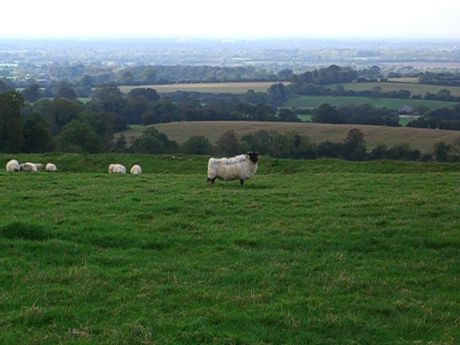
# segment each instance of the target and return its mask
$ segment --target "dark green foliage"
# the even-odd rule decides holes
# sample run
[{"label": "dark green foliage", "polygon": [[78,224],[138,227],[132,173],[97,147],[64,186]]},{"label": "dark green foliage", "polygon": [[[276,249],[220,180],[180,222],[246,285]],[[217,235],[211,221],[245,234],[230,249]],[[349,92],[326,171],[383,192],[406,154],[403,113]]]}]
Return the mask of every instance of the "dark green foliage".
[{"label": "dark green foliage", "polygon": [[99,136],[94,128],[90,124],[76,120],[70,121],[70,123],[63,127],[57,138],[57,150],[63,152],[84,152],[93,153],[100,152],[103,148],[103,139]]},{"label": "dark green foliage", "polygon": [[29,102],[34,102],[41,98],[43,95],[38,84],[31,84],[22,91],[22,94],[25,100]]},{"label": "dark green foliage", "polygon": [[0,94],[0,152],[18,152],[21,150],[23,142],[23,121],[21,115],[20,110],[24,103],[24,99],[20,93],[15,91],[9,91],[4,93]]},{"label": "dark green foliage", "polygon": [[241,148],[235,133],[233,130],[230,130],[226,132],[216,141],[216,149],[219,154],[225,156],[233,156],[237,154],[241,153]]},{"label": "dark green foliage", "polygon": [[159,132],[154,127],[150,127],[138,138],[134,142],[131,147],[131,151],[137,153],[169,153],[178,152],[178,144],[174,141],[170,141],[165,134]]},{"label": "dark green foliage", "polygon": [[450,153],[451,153],[451,146],[443,142],[438,142],[440,143],[435,144],[433,150],[433,156],[435,160],[441,162],[445,162],[449,160]]},{"label": "dark green foliage", "polygon": [[51,135],[51,131],[50,126],[42,117],[34,113],[28,117],[24,124],[24,143],[23,148],[24,152],[47,152],[52,150],[54,146],[53,139]]},{"label": "dark green foliage", "polygon": [[184,153],[188,154],[203,155],[209,155],[213,154],[215,150],[213,146],[207,138],[203,136],[192,136],[182,145],[182,149]]}]

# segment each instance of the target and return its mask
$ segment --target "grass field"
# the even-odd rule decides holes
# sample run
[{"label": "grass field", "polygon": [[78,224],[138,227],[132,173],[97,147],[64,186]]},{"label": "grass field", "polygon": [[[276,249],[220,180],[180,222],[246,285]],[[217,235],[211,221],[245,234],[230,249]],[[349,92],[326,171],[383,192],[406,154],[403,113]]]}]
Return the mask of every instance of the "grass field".
[{"label": "grass field", "polygon": [[342,84],[346,90],[353,90],[358,91],[367,90],[371,90],[375,87],[381,87],[382,92],[393,91],[397,91],[402,89],[410,91],[412,95],[420,95],[424,96],[428,92],[436,93],[443,89],[448,89],[453,96],[460,96],[460,87],[451,86],[433,85],[421,84],[410,82],[373,82],[371,83],[348,83]]},{"label": "grass field", "polygon": [[396,77],[394,78],[388,78],[389,83],[390,82],[399,83],[417,83],[419,82],[419,78],[417,77]]},{"label": "grass field", "polygon": [[[242,121],[210,121],[192,122],[188,121],[159,124],[153,126],[165,134],[170,138],[181,144],[192,136],[199,135],[206,136],[213,144],[225,132],[232,129],[239,136],[260,130],[275,130],[281,133],[296,132],[308,136],[314,142],[318,143],[328,140],[334,142],[343,142],[351,128],[359,128],[363,133],[369,149],[377,145],[383,143],[389,146],[407,143],[413,148],[426,152],[431,152],[434,144],[441,141],[454,145],[460,138],[460,131],[426,129],[360,125],[340,125],[330,124],[308,123],[264,122]],[[130,143],[148,127],[142,126],[133,126],[129,130],[122,132]]]},{"label": "grass field", "polygon": [[274,82],[231,82],[227,83],[187,83],[167,84],[128,86],[118,86],[123,93],[127,93],[135,88],[153,88],[159,93],[167,93],[179,91],[199,92],[220,93],[230,93],[241,94],[246,92],[251,89],[257,92],[265,92]]},{"label": "grass field", "polygon": [[378,107],[386,107],[392,109],[397,109],[403,105],[408,105],[412,107],[422,106],[426,106],[431,109],[446,107],[453,107],[457,104],[453,102],[410,99],[376,98],[366,97],[345,97],[323,96],[298,96],[290,98],[285,104],[287,107],[305,108],[317,108],[322,104],[327,103],[333,106],[344,106],[350,104],[369,104]]},{"label": "grass field", "polygon": [[[242,188],[235,182],[216,182],[214,189],[206,186],[206,157],[167,157],[114,155],[84,156],[40,156],[22,155],[18,160],[55,161],[62,170],[56,174],[0,174],[0,268],[1,304],[0,337],[2,344],[407,344],[457,344],[460,336],[458,292],[460,239],[459,164],[396,163],[392,162],[357,163],[334,161],[292,161],[261,159],[259,173]],[[107,164],[114,161],[125,163],[140,162],[146,173],[140,177],[110,175],[105,172]]]}]

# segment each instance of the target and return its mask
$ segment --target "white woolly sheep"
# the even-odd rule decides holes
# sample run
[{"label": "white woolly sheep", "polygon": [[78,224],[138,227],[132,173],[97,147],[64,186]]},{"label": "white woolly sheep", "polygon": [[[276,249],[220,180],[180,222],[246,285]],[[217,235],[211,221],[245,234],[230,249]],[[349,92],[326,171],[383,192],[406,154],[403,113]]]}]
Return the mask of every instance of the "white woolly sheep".
[{"label": "white woolly sheep", "polygon": [[248,179],[256,174],[258,167],[258,162],[259,152],[248,152],[248,153],[229,158],[210,158],[208,162],[208,181],[213,185],[217,177],[218,178],[224,180],[231,180],[240,179],[240,185],[243,186],[245,180]]},{"label": "white woolly sheep", "polygon": [[109,173],[114,174],[124,174],[126,173],[126,169],[123,165],[119,164],[110,164],[108,170]]},{"label": "white woolly sheep", "polygon": [[20,171],[33,172],[37,172],[38,170],[36,165],[32,163],[28,162],[20,164]]},{"label": "white woolly sheep", "polygon": [[141,169],[140,165],[136,164],[132,166],[130,170],[130,173],[134,175],[138,175],[142,174],[142,167]]},{"label": "white woolly sheep", "polygon": [[57,172],[58,170],[55,164],[51,163],[47,163],[45,168],[47,172]]},{"label": "white woolly sheep", "polygon": [[16,172],[20,171],[20,166],[18,161],[14,159],[9,161],[8,161],[6,165],[6,171],[9,172]]}]

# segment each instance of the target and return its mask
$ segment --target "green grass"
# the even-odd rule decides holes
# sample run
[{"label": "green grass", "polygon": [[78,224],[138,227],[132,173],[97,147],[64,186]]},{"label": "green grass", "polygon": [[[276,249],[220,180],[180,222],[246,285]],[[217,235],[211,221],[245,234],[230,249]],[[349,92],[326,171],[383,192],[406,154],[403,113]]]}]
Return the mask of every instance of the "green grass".
[{"label": "green grass", "polygon": [[[17,155],[19,160],[52,158],[62,171],[56,174],[0,173],[0,338],[2,344],[414,344],[457,344],[459,337],[458,316],[460,312],[458,300],[460,239],[459,164],[387,162],[357,163],[330,160],[310,161],[273,160],[262,157],[259,173],[241,189],[238,182],[217,182],[213,189],[206,185],[206,157],[181,157],[139,155],[43,156]],[[125,162],[140,161],[146,173],[139,177],[105,174],[107,162]],[[2,163],[10,156],[0,155]]]},{"label": "green grass", "polygon": [[290,99],[284,104],[289,107],[318,108],[322,103],[327,103],[333,106],[344,106],[350,104],[369,104],[378,107],[386,107],[392,109],[397,109],[403,105],[408,105],[412,107],[422,106],[426,106],[432,109],[446,107],[453,107],[457,104],[455,102],[435,101],[428,100],[406,99],[375,98],[367,97],[345,97],[323,96],[297,96]]},{"label": "green grass", "polygon": [[302,122],[311,122],[312,116],[313,115],[303,114],[298,114],[297,116],[301,121]]}]

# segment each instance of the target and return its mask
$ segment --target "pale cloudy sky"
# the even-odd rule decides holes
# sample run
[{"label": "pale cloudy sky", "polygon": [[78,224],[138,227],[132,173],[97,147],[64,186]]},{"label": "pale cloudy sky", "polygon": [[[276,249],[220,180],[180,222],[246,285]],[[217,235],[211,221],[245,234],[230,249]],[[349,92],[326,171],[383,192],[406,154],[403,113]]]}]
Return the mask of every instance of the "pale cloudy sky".
[{"label": "pale cloudy sky", "polygon": [[2,1],[0,8],[0,37],[50,37],[91,38],[116,37],[209,37],[242,38],[280,37],[330,38],[447,38],[460,39],[460,0],[306,0],[279,0],[275,1],[233,0],[224,1],[214,0],[168,0],[164,1],[144,0],[80,0],[76,1],[56,0],[25,0],[17,1]]}]

